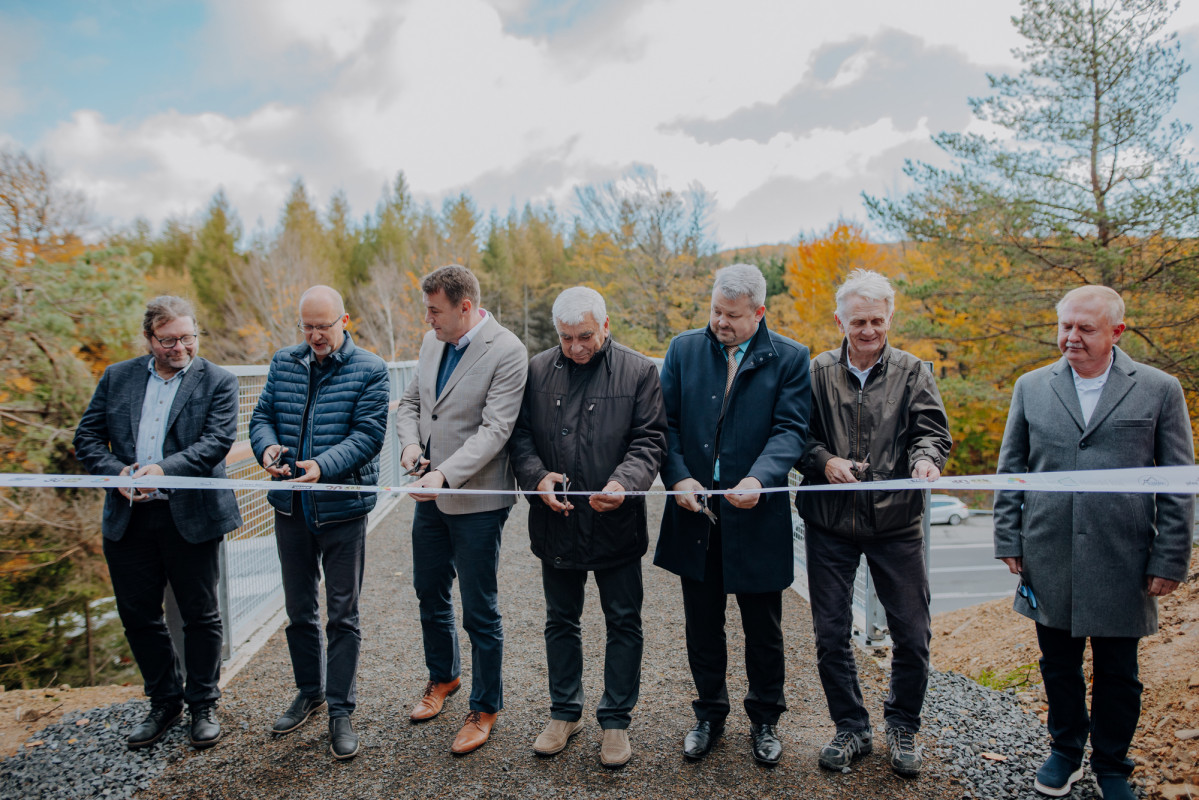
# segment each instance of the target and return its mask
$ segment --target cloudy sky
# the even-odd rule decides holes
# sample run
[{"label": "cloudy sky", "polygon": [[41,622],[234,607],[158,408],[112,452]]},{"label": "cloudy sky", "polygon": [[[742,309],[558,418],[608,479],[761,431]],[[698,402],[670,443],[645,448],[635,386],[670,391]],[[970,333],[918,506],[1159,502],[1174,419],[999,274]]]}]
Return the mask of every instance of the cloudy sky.
[{"label": "cloudy sky", "polygon": [[[904,158],[936,159],[929,135],[972,125],[966,98],[986,94],[985,74],[1014,70],[1016,0],[452,0],[214,0],[191,2],[160,0],[5,0],[0,3],[0,144],[45,155],[64,178],[87,193],[99,218],[111,226],[199,213],[222,186],[248,228],[273,226],[292,181],[300,176],[322,205],[337,189],[345,191],[357,217],[373,209],[384,185],[402,169],[416,197],[434,203],[465,190],[485,212],[552,200],[568,214],[575,212],[573,187],[614,179],[634,168],[653,168],[663,184],[681,188],[697,181],[715,196],[714,232],[723,247],[788,241],[844,216],[865,221],[860,195],[902,192]],[[1189,63],[1199,62],[1199,2],[1186,2],[1173,19]],[[1199,122],[1199,75],[1186,75],[1176,111],[1187,122]]]}]

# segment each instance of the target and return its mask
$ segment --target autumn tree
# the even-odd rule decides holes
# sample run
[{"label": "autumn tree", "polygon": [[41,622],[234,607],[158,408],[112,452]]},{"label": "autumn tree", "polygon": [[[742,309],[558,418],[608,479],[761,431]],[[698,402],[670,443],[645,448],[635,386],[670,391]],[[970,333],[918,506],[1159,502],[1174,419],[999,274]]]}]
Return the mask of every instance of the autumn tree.
[{"label": "autumn tree", "polygon": [[1199,317],[1199,183],[1185,138],[1189,128],[1170,118],[1181,76],[1188,70],[1175,37],[1164,32],[1176,4],[1163,0],[1021,0],[1022,14],[1012,19],[1025,44],[1014,51],[1024,66],[1017,75],[989,76],[992,95],[970,100],[972,111],[994,133],[941,133],[933,140],[954,162],[948,169],[910,162],[905,170],[918,189],[898,199],[865,197],[874,221],[919,246],[908,248],[913,258],[937,265],[928,279],[910,288],[926,305],[930,318],[925,331],[956,365],[964,386],[983,396],[1006,391],[1021,372],[1056,358],[1054,302],[1078,285],[1103,284],[1121,292],[1127,304],[1129,329],[1120,343],[1130,354],[1179,376],[1195,410],[1199,405],[1199,351],[1189,333]]},{"label": "autumn tree", "polygon": [[[245,262],[238,250],[238,243],[242,235],[241,225],[223,190],[218,190],[211,200],[204,218],[193,237],[184,260],[184,265],[190,277],[195,296],[206,320],[205,324],[215,329],[220,327],[234,276]],[[168,242],[177,235],[168,223],[163,238]],[[174,255],[169,249],[166,254]]]},{"label": "autumn tree", "polygon": [[[133,355],[144,300],[142,279],[148,258],[134,259],[123,248],[84,251],[79,231],[86,222],[83,199],[62,188],[49,166],[24,154],[5,154],[0,163],[0,189],[3,193],[5,237],[0,253],[0,332],[6,344],[0,352],[0,472],[78,472],[71,448],[72,432],[89,399],[98,374],[108,363]],[[90,490],[81,492],[0,489],[0,684],[23,686],[41,685],[56,678],[80,684],[113,674],[107,667],[127,652],[118,629],[92,635],[97,613],[92,601],[111,594],[100,548],[99,524],[102,495]],[[81,619],[88,634],[82,641],[71,633]]]},{"label": "autumn tree", "polygon": [[609,313],[627,345],[648,353],[662,354],[674,333],[701,324],[706,319],[712,274],[719,263],[708,222],[712,197],[697,183],[682,193],[662,186],[654,174],[643,171],[616,182],[578,188],[576,195],[582,214],[571,244],[572,259],[583,275],[596,284],[616,313]]}]

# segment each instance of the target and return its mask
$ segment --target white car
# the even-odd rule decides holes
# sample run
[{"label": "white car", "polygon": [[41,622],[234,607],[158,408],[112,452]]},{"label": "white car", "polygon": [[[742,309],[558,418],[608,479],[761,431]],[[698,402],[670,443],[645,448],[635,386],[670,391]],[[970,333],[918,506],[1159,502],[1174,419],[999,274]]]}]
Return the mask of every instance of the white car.
[{"label": "white car", "polygon": [[970,516],[970,511],[966,505],[956,497],[949,495],[931,494],[930,524],[944,524],[957,525]]}]

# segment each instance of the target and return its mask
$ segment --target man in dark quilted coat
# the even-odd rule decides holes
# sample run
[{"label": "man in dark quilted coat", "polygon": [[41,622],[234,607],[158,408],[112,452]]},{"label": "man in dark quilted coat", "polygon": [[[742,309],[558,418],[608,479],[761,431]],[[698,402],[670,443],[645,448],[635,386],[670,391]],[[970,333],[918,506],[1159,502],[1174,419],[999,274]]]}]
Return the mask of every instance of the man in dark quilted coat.
[{"label": "man in dark quilted coat", "polygon": [[[278,351],[273,357],[265,385],[250,422],[250,439],[256,458],[276,481],[375,485],[388,416],[389,386],[386,365],[379,357],[356,346],[345,326],[349,319],[340,295],[328,286],[309,288],[300,299],[298,324],[306,342]],[[375,505],[376,494],[370,492],[273,490],[267,497],[275,510],[276,536],[289,623],[286,632],[298,695],[271,730],[279,736],[298,729],[312,713],[328,702],[331,753],[338,760],[350,759],[358,752],[358,739],[349,720],[356,706],[355,688],[361,638],[358,607],[363,574],[367,515]],[[328,648],[323,642],[318,603],[319,580],[324,571],[328,617]]]}]

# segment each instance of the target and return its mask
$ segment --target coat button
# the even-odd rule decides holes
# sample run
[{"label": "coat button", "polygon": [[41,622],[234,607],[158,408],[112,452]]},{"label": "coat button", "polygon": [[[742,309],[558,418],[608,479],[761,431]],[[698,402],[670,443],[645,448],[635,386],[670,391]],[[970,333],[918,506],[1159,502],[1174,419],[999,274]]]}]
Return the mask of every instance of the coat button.
[{"label": "coat button", "polygon": [[435,421],[438,419],[438,415],[437,414],[433,414],[431,417],[432,420]]},{"label": "coat button", "polygon": [[1088,445],[1086,441],[1081,441],[1079,444],[1079,448],[1084,450],[1087,449]]},{"label": "coat button", "polygon": [[708,449],[709,448],[709,444],[705,443],[703,446],[704,449]]},{"label": "coat button", "polygon": [[568,428],[563,428],[561,431],[561,435],[566,436],[570,433]]},{"label": "coat button", "polygon": [[560,564],[562,559],[559,557],[555,557],[554,561],[556,565],[557,564]]}]

